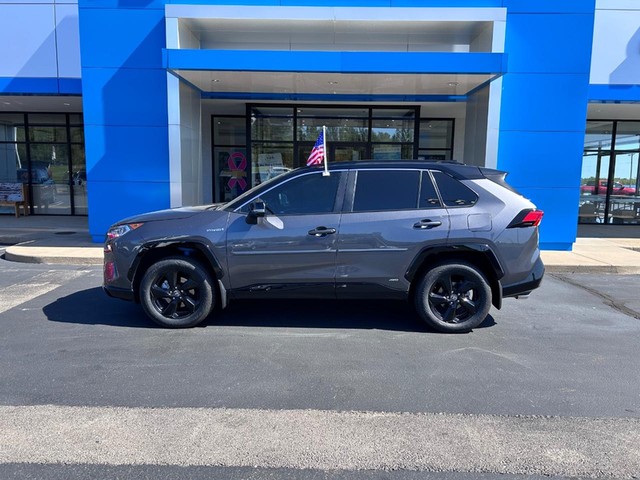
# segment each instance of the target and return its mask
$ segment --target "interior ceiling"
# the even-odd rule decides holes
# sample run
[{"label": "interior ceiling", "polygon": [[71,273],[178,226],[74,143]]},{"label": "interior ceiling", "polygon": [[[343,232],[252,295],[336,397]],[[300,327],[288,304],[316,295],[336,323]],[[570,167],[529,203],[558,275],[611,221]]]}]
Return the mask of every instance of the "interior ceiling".
[{"label": "interior ceiling", "polygon": [[597,103],[596,103],[590,103],[588,106],[588,119],[619,120],[637,120],[640,116],[640,104],[636,103],[632,104]]},{"label": "interior ceiling", "polygon": [[28,96],[16,95],[14,96],[0,96],[0,112],[57,112],[61,113],[70,112],[82,112],[82,97],[78,96]]},{"label": "interior ceiling", "polygon": [[179,70],[177,74],[204,92],[221,93],[307,94],[379,95],[464,95],[496,76],[495,75],[479,74],[474,75],[454,74],[350,74],[316,73],[266,72],[227,71],[201,71]]},{"label": "interior ceiling", "polygon": [[439,43],[468,44],[484,29],[491,25],[491,22],[474,21],[403,21],[377,20],[357,21],[266,19],[243,19],[209,18],[207,19],[180,19],[181,25],[187,28],[204,43],[226,42],[229,35],[237,41],[243,36],[250,33],[270,36],[271,34],[288,35],[294,38],[319,35],[329,38],[335,35],[345,34],[352,35],[364,35],[372,42],[379,36],[404,36],[405,41],[409,38],[418,38],[422,41],[433,39]]}]

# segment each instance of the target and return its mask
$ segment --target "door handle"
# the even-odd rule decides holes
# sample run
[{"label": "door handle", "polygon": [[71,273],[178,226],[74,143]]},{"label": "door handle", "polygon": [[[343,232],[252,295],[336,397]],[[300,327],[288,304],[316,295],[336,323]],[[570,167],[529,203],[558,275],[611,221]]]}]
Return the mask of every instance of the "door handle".
[{"label": "door handle", "polygon": [[323,237],[330,234],[335,234],[337,229],[333,228],[329,228],[322,226],[320,226],[308,231],[308,234],[317,237]]},{"label": "door handle", "polygon": [[429,229],[443,225],[441,221],[432,221],[429,219],[424,219],[414,224],[413,227],[417,229]]}]

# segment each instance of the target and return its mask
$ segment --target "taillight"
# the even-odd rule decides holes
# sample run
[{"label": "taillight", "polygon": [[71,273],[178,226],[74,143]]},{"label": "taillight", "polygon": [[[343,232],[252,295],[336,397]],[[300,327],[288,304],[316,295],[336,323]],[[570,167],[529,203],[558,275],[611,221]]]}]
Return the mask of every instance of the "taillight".
[{"label": "taillight", "polygon": [[521,211],[513,220],[508,226],[508,228],[538,227],[543,217],[544,213],[543,211],[539,210],[526,209]]}]

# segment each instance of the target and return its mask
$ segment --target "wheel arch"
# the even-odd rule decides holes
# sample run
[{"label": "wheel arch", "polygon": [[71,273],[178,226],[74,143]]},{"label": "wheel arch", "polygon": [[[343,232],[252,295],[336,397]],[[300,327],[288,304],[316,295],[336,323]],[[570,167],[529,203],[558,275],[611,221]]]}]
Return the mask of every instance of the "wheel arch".
[{"label": "wheel arch", "polygon": [[426,271],[436,265],[458,261],[469,264],[477,268],[488,280],[492,295],[492,303],[498,310],[502,306],[502,288],[500,279],[504,276],[504,272],[497,257],[491,248],[485,244],[462,244],[460,245],[448,245],[429,247],[422,250],[415,258],[405,274],[405,278],[410,281],[409,298],[412,298],[419,279],[423,276]]},{"label": "wheel arch", "polygon": [[158,242],[150,242],[142,246],[130,268],[127,275],[132,284],[135,302],[140,303],[139,292],[139,287],[145,272],[152,265],[160,260],[170,257],[182,257],[194,259],[206,269],[214,281],[214,287],[218,296],[221,292],[217,280],[221,279],[224,274],[223,269],[207,243],[201,240],[193,239],[176,239],[174,240],[165,240]]}]

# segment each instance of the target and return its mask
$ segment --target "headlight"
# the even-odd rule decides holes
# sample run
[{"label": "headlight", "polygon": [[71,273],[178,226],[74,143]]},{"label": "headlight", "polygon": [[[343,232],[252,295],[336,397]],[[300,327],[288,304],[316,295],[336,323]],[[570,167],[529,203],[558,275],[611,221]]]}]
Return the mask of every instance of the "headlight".
[{"label": "headlight", "polygon": [[136,229],[143,225],[143,223],[133,223],[129,224],[126,224],[114,226],[109,229],[107,233],[107,239],[110,240],[118,238],[132,230]]}]

